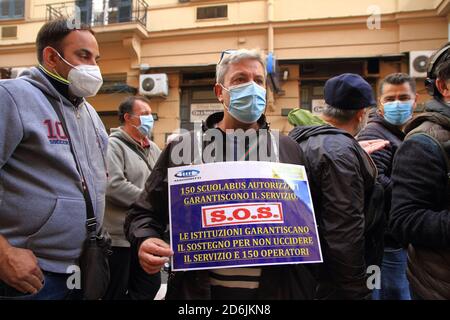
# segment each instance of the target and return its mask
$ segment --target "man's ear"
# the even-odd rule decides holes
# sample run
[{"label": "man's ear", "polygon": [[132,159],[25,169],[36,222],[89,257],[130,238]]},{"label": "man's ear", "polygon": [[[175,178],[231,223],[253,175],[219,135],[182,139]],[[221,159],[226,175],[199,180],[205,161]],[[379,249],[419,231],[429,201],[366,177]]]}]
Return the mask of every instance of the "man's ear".
[{"label": "man's ear", "polygon": [[123,116],[125,121],[123,122],[125,123],[129,122],[131,118],[131,116],[128,112],[123,115],[125,116]]},{"label": "man's ear", "polygon": [[362,109],[360,109],[357,113],[357,117],[356,117],[360,123],[363,120],[366,112],[366,109],[364,108]]},{"label": "man's ear", "polygon": [[378,113],[382,116],[384,116],[384,107],[382,103],[381,102],[381,97],[378,101]]},{"label": "man's ear", "polygon": [[436,81],[436,85],[438,89],[442,96],[447,97],[449,97],[450,95],[450,91],[448,88],[447,83],[445,80],[441,79],[438,78]]},{"label": "man's ear", "polygon": [[55,51],[55,50],[49,47],[47,47],[43,49],[43,65],[47,67],[52,70],[55,69],[58,62],[60,58],[56,52]]},{"label": "man's ear", "polygon": [[221,85],[217,83],[216,83],[214,88],[214,92],[216,96],[219,101],[219,102],[223,103],[224,100],[223,95],[223,89]]},{"label": "man's ear", "polygon": [[419,95],[420,94],[416,93],[413,106],[413,112],[416,108],[419,97]]}]

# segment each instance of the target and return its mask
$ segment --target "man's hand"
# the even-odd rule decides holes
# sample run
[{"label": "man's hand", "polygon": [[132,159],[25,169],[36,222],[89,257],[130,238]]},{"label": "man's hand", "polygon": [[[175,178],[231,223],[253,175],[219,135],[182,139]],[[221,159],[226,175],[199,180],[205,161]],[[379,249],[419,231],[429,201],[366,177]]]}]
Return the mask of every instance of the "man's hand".
[{"label": "man's hand", "polygon": [[28,293],[33,294],[38,292],[43,286],[44,276],[40,268],[39,268],[37,259],[34,254],[30,250],[12,247],[9,244],[1,246],[0,251],[0,279],[8,285],[23,293]]},{"label": "man's hand", "polygon": [[383,149],[389,145],[390,143],[389,141],[385,140],[378,139],[376,140],[371,140],[363,141],[359,141],[359,143],[361,146],[369,155],[375,152]]},{"label": "man's hand", "polygon": [[149,238],[142,243],[139,249],[138,254],[139,260],[142,267],[148,274],[154,274],[159,272],[165,263],[169,261],[169,257],[170,257],[174,254],[170,247],[167,243],[160,239],[156,238]]}]

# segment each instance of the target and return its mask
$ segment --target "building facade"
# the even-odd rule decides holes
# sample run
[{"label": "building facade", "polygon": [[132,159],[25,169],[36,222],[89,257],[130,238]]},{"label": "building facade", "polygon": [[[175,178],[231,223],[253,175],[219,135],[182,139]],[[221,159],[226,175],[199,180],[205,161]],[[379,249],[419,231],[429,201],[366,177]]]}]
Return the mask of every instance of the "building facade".
[{"label": "building facade", "polygon": [[122,98],[143,90],[148,94],[155,117],[154,141],[162,148],[167,136],[178,128],[192,128],[195,121],[201,121],[208,113],[221,108],[213,94],[215,67],[224,49],[259,48],[270,55],[268,70],[270,74],[267,115],[272,127],[286,133],[292,130],[286,118],[289,110],[299,107],[318,112],[323,104],[323,87],[326,80],[339,73],[350,72],[362,74],[377,91],[381,78],[392,72],[406,72],[416,77],[422,102],[427,99],[423,83],[426,58],[449,39],[450,0],[319,0],[315,1],[295,0],[79,0],[72,1],[50,0],[0,0],[0,69],[2,78],[15,77],[21,69],[37,64],[34,42],[37,32],[45,21],[61,16],[77,17],[73,22],[81,21],[92,25],[100,46],[101,59],[99,64],[105,81],[100,94],[89,100],[99,112],[108,129],[118,125],[116,110]]}]

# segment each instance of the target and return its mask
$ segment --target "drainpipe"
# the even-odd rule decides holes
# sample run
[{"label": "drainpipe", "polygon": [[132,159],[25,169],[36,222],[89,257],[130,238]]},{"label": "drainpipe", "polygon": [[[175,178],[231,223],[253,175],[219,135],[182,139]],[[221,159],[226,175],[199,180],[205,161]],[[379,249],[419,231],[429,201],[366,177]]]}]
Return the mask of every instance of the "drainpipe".
[{"label": "drainpipe", "polygon": [[448,25],[448,39],[450,42],[450,14],[447,15]]},{"label": "drainpipe", "polygon": [[274,30],[272,22],[274,21],[274,0],[267,0],[267,8],[268,28],[268,52],[272,52],[273,54],[274,48]]},{"label": "drainpipe", "polygon": [[[274,20],[274,0],[267,0],[267,9],[268,31],[268,53],[273,53],[274,51],[274,31],[273,24],[272,24]],[[275,111],[274,104],[274,95],[272,91],[268,89],[267,94],[267,107],[268,107],[270,111]]]}]

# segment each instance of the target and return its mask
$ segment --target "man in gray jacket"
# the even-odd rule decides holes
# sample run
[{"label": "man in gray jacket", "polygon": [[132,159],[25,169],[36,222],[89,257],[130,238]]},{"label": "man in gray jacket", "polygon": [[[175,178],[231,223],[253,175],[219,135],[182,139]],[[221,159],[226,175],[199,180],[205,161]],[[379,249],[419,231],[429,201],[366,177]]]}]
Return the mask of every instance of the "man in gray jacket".
[{"label": "man in gray jacket", "polygon": [[[0,298],[33,299],[66,299],[77,286],[68,286],[68,277],[75,271],[87,235],[86,222],[86,203],[83,196],[83,183],[88,189],[99,229],[103,219],[107,175],[106,160],[107,134],[97,112],[83,98],[95,95],[102,84],[102,78],[97,63],[99,48],[93,33],[89,28],[74,29],[63,19],[48,22],[39,31],[36,42],[39,65],[26,71],[18,79],[1,81],[0,89]],[[58,108],[63,119],[57,113]]]},{"label": "man in gray jacket", "polygon": [[137,259],[133,259],[136,255],[130,254],[134,248],[130,248],[130,244],[126,238],[123,229],[127,210],[138,198],[161,152],[157,145],[149,139],[154,123],[149,102],[145,97],[133,96],[126,99],[120,104],[118,112],[121,127],[113,129],[109,139],[109,146],[107,156],[109,175],[106,200],[105,227],[111,235],[113,252],[110,258],[111,280],[105,299],[124,299],[128,297],[132,299],[153,299],[159,288],[160,279],[158,274],[154,276],[150,276],[142,270]]}]

